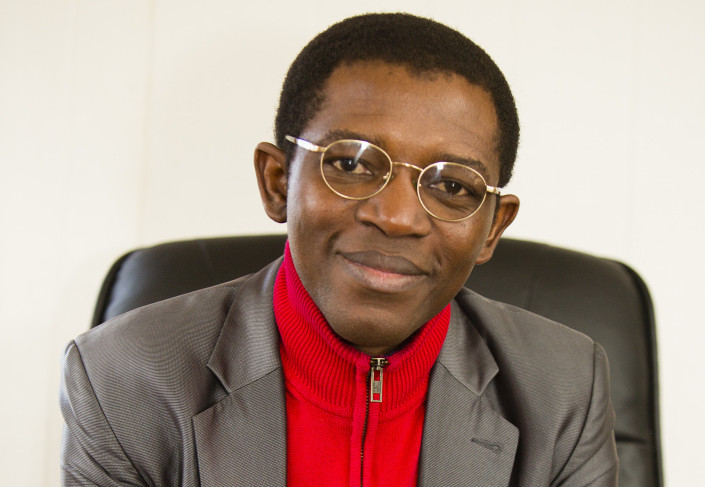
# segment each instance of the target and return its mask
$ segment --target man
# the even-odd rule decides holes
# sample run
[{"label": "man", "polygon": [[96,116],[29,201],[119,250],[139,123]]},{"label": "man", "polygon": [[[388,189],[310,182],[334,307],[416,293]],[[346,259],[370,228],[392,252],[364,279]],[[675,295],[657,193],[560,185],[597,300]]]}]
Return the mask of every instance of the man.
[{"label": "man", "polygon": [[557,486],[616,485],[617,465],[605,354],[590,338],[530,313],[488,300],[461,288],[475,264],[489,260],[500,236],[518,212],[518,198],[500,193],[511,174],[518,142],[518,123],[513,98],[503,75],[488,56],[468,39],[439,23],[403,14],[374,14],[347,19],[319,35],[297,56],[284,83],[275,128],[277,145],[262,142],[255,151],[255,167],[265,210],[273,220],[288,223],[288,242],[284,257],[252,276],[152,305],[126,314],[79,337],[66,350],[61,400],[66,423],[62,459],[65,485],[392,485]]}]

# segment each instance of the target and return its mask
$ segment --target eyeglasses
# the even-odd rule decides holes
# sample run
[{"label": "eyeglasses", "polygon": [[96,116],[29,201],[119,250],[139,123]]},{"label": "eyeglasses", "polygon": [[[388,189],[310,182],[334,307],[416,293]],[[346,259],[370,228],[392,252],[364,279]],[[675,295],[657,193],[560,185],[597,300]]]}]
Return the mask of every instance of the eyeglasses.
[{"label": "eyeglasses", "polygon": [[326,147],[322,147],[302,139],[287,135],[285,139],[308,151],[321,153],[320,164],[320,171],[325,184],[335,193],[344,198],[354,200],[362,200],[370,198],[381,192],[391,181],[394,167],[399,165],[420,171],[416,184],[416,192],[422,207],[432,216],[443,221],[454,222],[469,218],[477,212],[485,200],[487,193],[500,195],[500,188],[488,185],[482,175],[472,168],[462,164],[450,162],[436,162],[423,168],[404,162],[393,162],[389,155],[381,148],[366,141],[346,139],[333,142]]}]

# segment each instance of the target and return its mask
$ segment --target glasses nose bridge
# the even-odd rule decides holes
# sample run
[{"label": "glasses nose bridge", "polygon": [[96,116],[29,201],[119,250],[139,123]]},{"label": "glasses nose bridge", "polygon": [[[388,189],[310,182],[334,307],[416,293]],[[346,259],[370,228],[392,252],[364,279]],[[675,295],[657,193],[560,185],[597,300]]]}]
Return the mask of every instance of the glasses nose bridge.
[{"label": "glasses nose bridge", "polygon": [[420,173],[424,172],[422,168],[413,164],[401,161],[392,161],[392,166],[401,166],[417,170]]},{"label": "glasses nose bridge", "polygon": [[401,166],[418,171],[419,174],[414,177],[412,175],[412,182],[416,188],[416,186],[420,177],[420,174],[423,173],[424,169],[420,167],[413,164],[401,161],[392,161],[390,158],[392,168],[388,177],[390,182],[395,177],[394,170],[397,166]]},{"label": "glasses nose bridge", "polygon": [[401,161],[393,161],[388,155],[387,157],[390,163],[390,172],[383,178],[385,179],[383,187],[371,196],[372,197],[377,195],[387,189],[392,180],[396,178],[396,174],[394,170],[397,166],[401,166],[418,171],[418,175],[412,176],[411,180],[414,190],[415,195],[422,207],[425,209],[419,193],[418,185],[421,173],[423,173],[424,169],[413,164]]}]

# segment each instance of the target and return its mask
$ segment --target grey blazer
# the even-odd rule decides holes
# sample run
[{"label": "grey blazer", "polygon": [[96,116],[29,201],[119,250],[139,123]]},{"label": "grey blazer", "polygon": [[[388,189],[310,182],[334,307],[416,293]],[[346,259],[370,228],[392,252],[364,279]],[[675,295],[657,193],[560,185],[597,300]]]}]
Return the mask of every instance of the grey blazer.
[{"label": "grey blazer", "polygon": [[[286,420],[284,382],[278,347],[279,339],[272,308],[272,288],[280,260],[254,275],[151,305],[125,314],[82,335],[68,345],[64,358],[60,402],[65,421],[61,465],[64,485],[235,486],[283,486],[286,482]],[[464,288],[453,302],[449,332],[430,378],[418,479],[420,486],[616,486],[617,464],[606,357],[601,347],[580,333],[517,308],[488,300]]]}]

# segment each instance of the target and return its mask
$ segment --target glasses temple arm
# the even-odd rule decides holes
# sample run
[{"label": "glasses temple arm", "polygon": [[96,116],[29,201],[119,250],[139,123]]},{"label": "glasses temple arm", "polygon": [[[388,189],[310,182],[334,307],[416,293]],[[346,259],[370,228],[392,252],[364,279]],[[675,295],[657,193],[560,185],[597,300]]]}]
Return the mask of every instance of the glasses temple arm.
[{"label": "glasses temple arm", "polygon": [[293,143],[306,150],[314,152],[323,152],[326,148],[317,145],[303,139],[300,139],[289,135],[285,135],[285,139],[290,142]]}]

